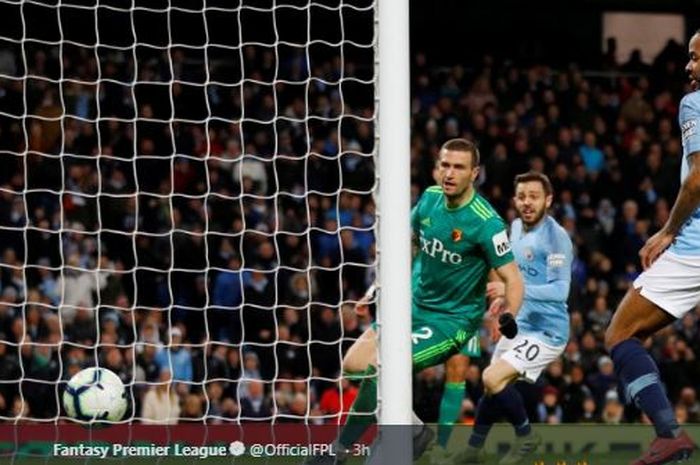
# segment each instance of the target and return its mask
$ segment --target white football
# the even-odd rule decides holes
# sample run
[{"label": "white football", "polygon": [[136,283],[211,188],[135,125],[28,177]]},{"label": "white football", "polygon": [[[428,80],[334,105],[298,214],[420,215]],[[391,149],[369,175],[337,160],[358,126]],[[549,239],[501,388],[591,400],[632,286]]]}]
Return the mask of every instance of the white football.
[{"label": "white football", "polygon": [[92,367],[80,371],[70,379],[63,394],[63,404],[68,416],[83,421],[110,421],[115,422],[121,420],[125,413],[128,405],[126,390],[121,380],[115,373],[108,369]]}]

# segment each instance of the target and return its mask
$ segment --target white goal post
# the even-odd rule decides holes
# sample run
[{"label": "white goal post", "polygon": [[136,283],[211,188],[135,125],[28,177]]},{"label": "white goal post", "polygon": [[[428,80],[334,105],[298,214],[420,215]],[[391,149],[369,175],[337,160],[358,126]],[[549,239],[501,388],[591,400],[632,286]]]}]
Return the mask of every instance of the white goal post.
[{"label": "white goal post", "polygon": [[382,424],[410,425],[412,421],[411,309],[411,297],[410,272],[411,268],[410,193],[410,82],[409,49],[409,10],[407,2],[391,2],[387,0],[378,0],[378,52],[379,172],[379,258],[379,279],[380,367],[379,390],[381,402],[380,419]]}]

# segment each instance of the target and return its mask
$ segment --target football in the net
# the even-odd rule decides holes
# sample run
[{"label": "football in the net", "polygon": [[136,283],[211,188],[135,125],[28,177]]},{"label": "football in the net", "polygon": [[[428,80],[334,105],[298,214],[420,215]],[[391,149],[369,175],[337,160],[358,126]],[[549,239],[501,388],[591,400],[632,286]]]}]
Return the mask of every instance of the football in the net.
[{"label": "football in the net", "polygon": [[63,394],[63,405],[68,416],[83,421],[106,421],[115,422],[121,420],[125,413],[128,405],[126,390],[121,380],[113,371],[103,368],[92,367],[80,371],[70,379]]}]

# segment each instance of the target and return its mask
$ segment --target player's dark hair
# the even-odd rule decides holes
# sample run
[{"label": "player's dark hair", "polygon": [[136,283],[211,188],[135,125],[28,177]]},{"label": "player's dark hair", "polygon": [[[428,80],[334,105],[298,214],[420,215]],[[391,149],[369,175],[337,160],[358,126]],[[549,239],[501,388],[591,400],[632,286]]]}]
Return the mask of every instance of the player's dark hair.
[{"label": "player's dark hair", "polygon": [[553,190],[552,185],[549,179],[546,175],[539,172],[529,171],[530,172],[523,173],[516,176],[514,180],[514,188],[517,189],[517,185],[521,183],[536,181],[541,183],[546,194],[547,195],[553,195]]},{"label": "player's dark hair", "polygon": [[441,150],[457,151],[462,152],[466,152],[471,154],[472,168],[479,166],[480,162],[480,154],[476,144],[466,139],[462,138],[457,138],[446,141],[442,146]]}]

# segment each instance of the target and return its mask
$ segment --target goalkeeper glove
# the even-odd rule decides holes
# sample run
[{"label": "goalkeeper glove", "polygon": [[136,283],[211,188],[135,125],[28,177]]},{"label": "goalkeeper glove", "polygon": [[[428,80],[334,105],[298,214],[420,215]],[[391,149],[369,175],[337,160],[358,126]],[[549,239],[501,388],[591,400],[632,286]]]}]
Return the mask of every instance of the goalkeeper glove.
[{"label": "goalkeeper glove", "polygon": [[509,339],[513,339],[517,335],[518,331],[518,327],[515,319],[512,313],[508,312],[503,312],[499,317],[499,330],[505,337]]}]

